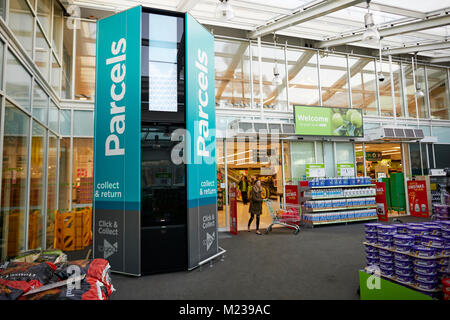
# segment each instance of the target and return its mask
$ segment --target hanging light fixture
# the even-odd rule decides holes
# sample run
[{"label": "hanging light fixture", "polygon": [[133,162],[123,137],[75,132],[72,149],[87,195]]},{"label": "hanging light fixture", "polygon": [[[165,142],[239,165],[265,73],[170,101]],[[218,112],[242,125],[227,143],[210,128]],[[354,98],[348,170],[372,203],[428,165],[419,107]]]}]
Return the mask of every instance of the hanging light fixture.
[{"label": "hanging light fixture", "polygon": [[381,83],[382,82],[385,80],[382,69],[382,58],[381,45],[381,41],[379,44],[379,52],[380,68],[380,72],[378,74],[378,79]]},{"label": "hanging light fixture", "polygon": [[370,8],[369,6],[370,0],[366,0],[367,2],[367,7],[368,11],[365,15],[364,18],[366,30],[364,32],[362,37],[362,41],[367,44],[372,45],[378,45],[378,44],[380,40],[380,35],[376,27],[375,26],[372,13],[370,12]]},{"label": "hanging light fixture", "polygon": [[[415,74],[414,79],[416,84],[415,98],[419,99],[424,97],[424,92],[422,91],[421,86],[417,79],[417,77]],[[417,64],[417,51],[412,59],[413,59],[413,69],[414,67],[414,61],[415,63],[415,73],[416,74],[418,69]]]},{"label": "hanging light fixture", "polygon": [[272,85],[277,86],[281,85],[282,84],[282,80],[280,76],[280,72],[279,72],[277,63],[276,54],[276,36],[274,33],[274,53],[275,65],[273,69],[273,74],[274,76],[272,80]]},{"label": "hanging light fixture", "polygon": [[220,1],[216,9],[216,17],[220,19],[225,21],[229,21],[233,19],[234,17],[234,11],[228,0],[218,0]]}]

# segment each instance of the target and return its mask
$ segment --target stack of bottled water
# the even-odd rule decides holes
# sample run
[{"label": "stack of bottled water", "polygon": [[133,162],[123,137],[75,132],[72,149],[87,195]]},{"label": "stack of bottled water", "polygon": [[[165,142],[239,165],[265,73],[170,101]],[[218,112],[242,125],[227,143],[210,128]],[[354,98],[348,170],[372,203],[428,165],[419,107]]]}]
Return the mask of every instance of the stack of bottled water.
[{"label": "stack of bottled water", "polygon": [[335,177],[333,178],[313,178],[312,180],[308,181],[308,186],[311,187],[322,187],[328,186],[351,185],[367,185],[371,184],[371,178],[369,177]]}]

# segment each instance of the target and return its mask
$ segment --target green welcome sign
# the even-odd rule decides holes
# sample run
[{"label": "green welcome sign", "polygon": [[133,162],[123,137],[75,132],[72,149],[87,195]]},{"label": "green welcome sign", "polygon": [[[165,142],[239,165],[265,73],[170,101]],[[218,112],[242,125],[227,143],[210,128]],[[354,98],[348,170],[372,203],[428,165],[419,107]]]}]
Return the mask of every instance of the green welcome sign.
[{"label": "green welcome sign", "polygon": [[309,106],[294,106],[294,114],[296,130],[296,135],[332,136],[363,137],[363,118],[361,109],[336,108]]}]

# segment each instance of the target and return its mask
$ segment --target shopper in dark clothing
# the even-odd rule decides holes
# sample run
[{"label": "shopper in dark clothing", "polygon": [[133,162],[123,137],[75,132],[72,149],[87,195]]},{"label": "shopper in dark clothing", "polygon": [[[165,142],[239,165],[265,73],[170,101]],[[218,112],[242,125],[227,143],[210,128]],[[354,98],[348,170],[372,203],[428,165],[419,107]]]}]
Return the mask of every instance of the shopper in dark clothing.
[{"label": "shopper in dark clothing", "polygon": [[241,192],[243,204],[246,205],[248,202],[248,183],[247,178],[246,176],[242,176],[241,180],[238,185]]},{"label": "shopper in dark clothing", "polygon": [[248,224],[248,230],[250,233],[250,226],[253,220],[255,215],[256,215],[256,233],[260,235],[261,233],[259,230],[260,216],[262,212],[262,200],[263,202],[261,195],[262,190],[261,183],[258,179],[254,184],[251,191],[250,196],[250,203],[249,212],[251,216],[250,217]]}]

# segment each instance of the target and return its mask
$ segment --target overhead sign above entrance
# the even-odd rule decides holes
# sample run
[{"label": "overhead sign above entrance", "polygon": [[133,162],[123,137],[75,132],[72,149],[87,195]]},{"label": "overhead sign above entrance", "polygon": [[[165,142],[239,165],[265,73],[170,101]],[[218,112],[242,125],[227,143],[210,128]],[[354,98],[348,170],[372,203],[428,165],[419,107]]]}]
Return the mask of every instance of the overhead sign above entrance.
[{"label": "overhead sign above entrance", "polygon": [[364,137],[363,124],[363,117],[361,109],[334,108],[315,106],[298,106],[294,106],[295,130],[295,134],[300,135],[327,136],[354,137]]}]

